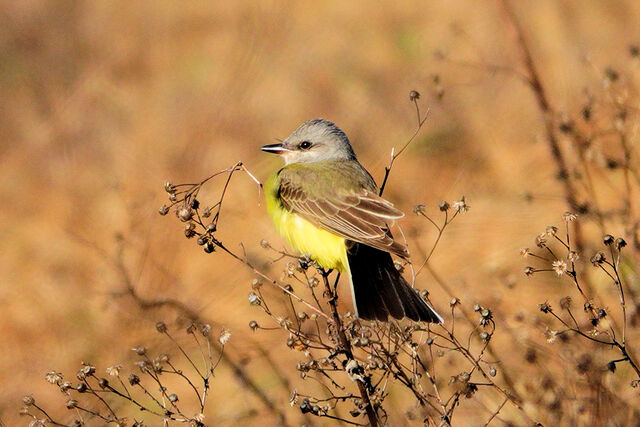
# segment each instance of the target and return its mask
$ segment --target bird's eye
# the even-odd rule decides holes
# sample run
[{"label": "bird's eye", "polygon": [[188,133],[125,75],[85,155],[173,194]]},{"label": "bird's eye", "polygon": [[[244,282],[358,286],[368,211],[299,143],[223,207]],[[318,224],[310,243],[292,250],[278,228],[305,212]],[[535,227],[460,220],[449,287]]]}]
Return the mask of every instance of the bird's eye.
[{"label": "bird's eye", "polygon": [[304,149],[304,150],[309,149],[312,145],[312,143],[308,141],[304,141],[299,144],[299,148]]}]

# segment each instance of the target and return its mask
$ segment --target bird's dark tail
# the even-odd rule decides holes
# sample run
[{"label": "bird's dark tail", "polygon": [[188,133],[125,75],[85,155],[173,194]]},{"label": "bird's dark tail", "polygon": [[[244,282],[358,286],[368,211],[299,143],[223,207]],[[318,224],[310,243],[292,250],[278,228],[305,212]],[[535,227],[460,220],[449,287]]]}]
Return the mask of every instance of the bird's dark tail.
[{"label": "bird's dark tail", "polygon": [[347,252],[355,307],[358,317],[368,320],[377,320],[386,321],[389,316],[398,319],[407,317],[415,321],[421,321],[442,324],[443,320],[418,294],[407,282],[396,268],[389,253],[361,244],[355,243]]}]

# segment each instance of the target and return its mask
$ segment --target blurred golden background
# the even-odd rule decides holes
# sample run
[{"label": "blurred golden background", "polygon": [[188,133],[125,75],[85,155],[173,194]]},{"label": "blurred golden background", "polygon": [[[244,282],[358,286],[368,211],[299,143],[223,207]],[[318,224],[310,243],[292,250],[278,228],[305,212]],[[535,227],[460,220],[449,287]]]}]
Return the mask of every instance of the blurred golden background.
[{"label": "blurred golden background", "polygon": [[[559,224],[567,207],[544,137],[542,117],[532,92],[515,73],[524,73],[513,29],[498,2],[468,0],[388,3],[321,1],[207,2],[3,1],[0,16],[0,225],[0,310],[0,417],[7,426],[27,424],[29,420],[18,416],[23,394],[32,394],[62,418],[68,417],[60,391],[43,380],[50,369],[71,376],[84,360],[103,368],[132,360],[131,348],[141,343],[163,350],[153,326],[160,319],[173,326],[179,313],[171,307],[142,309],[128,296],[116,261],[118,250],[141,298],[174,298],[232,334],[229,350],[295,424],[300,410],[288,406],[289,395],[266,365],[255,343],[267,348],[291,383],[289,389],[306,387],[293,368],[299,355],[288,349],[280,332],[251,332],[247,323],[262,316],[247,300],[252,274],[220,254],[208,255],[185,237],[176,219],[158,216],[157,209],[166,199],[162,182],[195,182],[240,160],[262,181],[279,166],[279,160],[258,151],[260,146],[285,137],[304,120],[320,116],[332,120],[348,134],[361,162],[380,182],[392,148],[400,148],[415,129],[415,111],[407,96],[413,88],[421,93],[420,106],[431,114],[418,138],[394,166],[385,195],[409,215],[400,223],[410,239],[418,239],[428,248],[436,234],[410,210],[421,202],[433,213],[441,199],[452,202],[464,194],[472,209],[450,226],[431,263],[466,304],[480,303],[494,308],[498,321],[517,331],[524,315],[527,336],[543,341],[544,328],[534,326],[538,303],[565,293],[552,278],[526,279],[517,251],[548,225]],[[586,102],[585,87],[601,87],[600,71],[611,66],[638,77],[638,64],[629,55],[628,46],[640,41],[640,3],[634,0],[513,1],[553,107],[574,114]],[[219,238],[236,249],[241,241],[249,255],[267,267],[272,255],[259,248],[263,238],[280,248],[284,242],[275,235],[255,185],[243,175],[237,175],[223,210]],[[269,425],[277,421],[223,364],[215,376],[205,419],[211,425]],[[429,275],[420,275],[417,286],[429,289],[436,308],[447,313],[449,298]],[[523,348],[515,338],[506,336],[504,364],[524,371]],[[473,406],[461,408],[457,425],[480,425],[490,412]],[[389,408],[396,425],[410,422],[402,414],[408,408],[400,401]],[[520,425],[516,412],[504,416]]]}]

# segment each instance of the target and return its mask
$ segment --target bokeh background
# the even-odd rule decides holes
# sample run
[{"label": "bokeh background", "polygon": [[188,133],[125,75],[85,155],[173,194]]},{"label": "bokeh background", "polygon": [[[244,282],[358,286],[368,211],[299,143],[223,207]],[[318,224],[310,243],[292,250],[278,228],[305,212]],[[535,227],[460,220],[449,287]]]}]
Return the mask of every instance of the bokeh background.
[{"label": "bokeh background", "polygon": [[[279,160],[258,151],[260,146],[284,137],[304,120],[321,116],[334,121],[347,132],[361,161],[378,181],[382,178],[392,147],[400,148],[415,129],[415,111],[407,96],[412,89],[421,92],[420,107],[431,114],[417,140],[395,165],[385,195],[408,214],[419,202],[435,213],[438,202],[466,197],[472,209],[450,226],[431,263],[468,305],[477,302],[494,308],[499,323],[543,342],[543,328],[534,322],[538,303],[563,293],[556,281],[525,278],[518,252],[549,224],[559,224],[566,206],[544,136],[543,121],[531,91],[512,71],[523,72],[514,32],[498,2],[470,0],[378,3],[357,1],[95,2],[22,0],[2,2],[0,14],[0,304],[0,417],[7,426],[27,424],[18,414],[23,394],[31,394],[64,419],[64,396],[43,380],[46,371],[57,370],[72,378],[82,360],[103,368],[134,359],[130,349],[141,342],[160,352],[167,344],[153,331],[156,320],[178,328],[180,315],[174,308],[142,309],[123,290],[125,285],[115,262],[119,251],[141,297],[174,298],[211,321],[215,331],[224,326],[232,332],[229,351],[295,424],[300,411],[287,405],[288,393],[258,350],[265,347],[290,382],[289,389],[306,387],[293,368],[300,355],[287,348],[282,333],[251,332],[247,323],[262,316],[247,300],[252,274],[220,254],[208,255],[186,238],[175,218],[158,216],[157,208],[166,201],[163,182],[193,182],[241,160],[262,181],[279,166]],[[635,0],[513,1],[554,108],[559,111],[578,112],[586,99],[584,87],[601,87],[600,71],[611,66],[638,77],[637,61],[629,57],[629,45],[640,42],[640,3]],[[219,238],[236,248],[241,241],[249,254],[268,269],[271,255],[258,245],[263,238],[280,248],[284,242],[274,234],[255,185],[238,174],[223,211]],[[217,372],[206,414],[210,425],[270,425],[276,420],[224,365]],[[409,236],[428,248],[435,235],[422,219],[409,214],[400,224]],[[508,333],[503,342],[504,364],[526,373],[522,343]],[[435,306],[446,313],[449,298],[429,275],[421,275],[417,286],[430,289]],[[459,411],[458,425],[481,425],[491,412],[470,404]],[[389,407],[395,425],[407,423],[407,405],[397,401]],[[506,412],[505,418],[519,424],[517,412]],[[219,187],[210,187],[212,199]]]}]

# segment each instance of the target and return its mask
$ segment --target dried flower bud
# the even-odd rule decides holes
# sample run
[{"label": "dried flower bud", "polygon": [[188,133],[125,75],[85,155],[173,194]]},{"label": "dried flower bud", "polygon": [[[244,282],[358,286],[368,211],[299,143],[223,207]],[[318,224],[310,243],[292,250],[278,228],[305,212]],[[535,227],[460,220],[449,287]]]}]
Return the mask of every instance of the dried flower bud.
[{"label": "dried flower bud", "polygon": [[542,311],[544,313],[548,313],[552,311],[552,309],[549,303],[547,302],[545,302],[539,305],[540,311]]},{"label": "dried flower bud", "polygon": [[415,90],[411,90],[409,94],[409,98],[411,102],[413,102],[419,99],[420,99],[420,94],[419,92]]},{"label": "dried flower bud", "polygon": [[205,337],[209,336],[209,335],[211,331],[211,327],[209,324],[205,324],[200,326],[200,333]]},{"label": "dried flower bud", "polygon": [[574,263],[579,259],[579,255],[578,253],[574,251],[570,251],[568,254],[568,260],[573,263]]},{"label": "dried flower bud", "polygon": [[175,403],[179,400],[177,395],[176,394],[172,394],[168,396],[169,401],[173,403]]},{"label": "dried flower bud", "polygon": [[569,212],[565,212],[563,215],[563,220],[566,222],[571,222],[576,220],[577,219],[577,215],[573,213]]},{"label": "dried flower bud", "polygon": [[170,181],[165,181],[164,186],[165,191],[168,193],[173,193],[176,191],[175,188]]},{"label": "dried flower bud", "polygon": [[529,266],[526,266],[524,270],[524,274],[527,276],[531,276],[535,273],[535,269],[533,267]]},{"label": "dried flower bud", "polygon": [[88,389],[86,384],[84,383],[78,383],[75,388],[76,391],[80,393],[85,393],[87,390]]},{"label": "dried flower bud", "polygon": [[195,236],[196,234],[195,230],[196,226],[195,223],[191,222],[189,222],[189,223],[185,225],[185,231],[184,231],[186,239],[187,238],[191,238]]},{"label": "dried flower bud", "polygon": [[207,239],[202,236],[197,239],[197,244],[200,246],[206,245]]},{"label": "dried flower bud", "polygon": [[168,211],[169,213],[169,208],[165,205],[164,204],[158,209],[158,213],[163,216],[167,215]]},{"label": "dried flower bud", "polygon": [[627,246],[627,245],[626,241],[622,238],[617,238],[616,241],[616,247],[618,251]]},{"label": "dried flower bud", "polygon": [[107,388],[109,385],[109,381],[105,378],[100,378],[98,381],[98,385],[103,389]]},{"label": "dried flower bud", "polygon": [[271,247],[270,243],[267,240],[263,239],[260,242],[260,246],[263,248],[267,249]]},{"label": "dried flower bud", "polygon": [[497,369],[494,367],[490,367],[489,371],[489,375],[493,377],[495,377],[497,373]]},{"label": "dried flower bud", "polygon": [[158,333],[166,333],[167,331],[167,326],[164,322],[161,321],[157,322],[155,326]]},{"label": "dried flower bud", "polygon": [[613,373],[615,372],[616,368],[616,363],[613,361],[611,361],[607,363],[606,368],[609,371]]},{"label": "dried flower bud", "polygon": [[70,409],[75,409],[78,405],[78,404],[77,400],[73,399],[69,399],[66,403],[65,405],[67,409],[72,410]]},{"label": "dried flower bud", "polygon": [[224,346],[229,340],[231,336],[231,335],[230,331],[226,329],[222,329],[219,336],[218,340],[220,344]]},{"label": "dried flower bud", "polygon": [[603,252],[599,251],[591,257],[590,262],[595,266],[597,266],[603,263],[606,259],[606,257]]},{"label": "dried flower bud", "polygon": [[182,205],[176,209],[176,214],[179,219],[183,222],[186,222],[191,220],[193,216],[193,210],[189,207],[185,205]]},{"label": "dried flower bud", "polygon": [[254,332],[258,327],[259,329],[259,325],[255,320],[251,320],[249,323],[249,326]]},{"label": "dried flower bud", "polygon": [[258,295],[254,292],[250,292],[248,298],[251,305],[260,305],[262,301],[261,300],[260,296]]},{"label": "dried flower bud", "polygon": [[140,383],[140,379],[138,375],[132,373],[132,374],[129,375],[128,380],[130,384],[131,385],[133,386],[138,384]]},{"label": "dried flower bud", "polygon": [[96,372],[96,368],[95,367],[90,365],[87,365],[82,368],[81,372],[87,376],[90,376],[94,374]]},{"label": "dried flower bud", "polygon": [[32,406],[34,403],[35,405],[35,398],[31,395],[25,395],[23,398],[23,404],[27,406]]},{"label": "dried flower bud", "polygon": [[453,297],[450,301],[449,303],[451,307],[455,307],[455,306],[459,305],[460,301],[457,297]]},{"label": "dried flower bud", "polygon": [[608,246],[613,244],[614,242],[614,238],[612,235],[608,234],[603,237],[603,243]]},{"label": "dried flower bud", "polygon": [[445,212],[449,210],[450,208],[450,204],[446,201],[441,201],[439,204],[439,210],[443,212]]},{"label": "dried flower bud", "polygon": [[567,296],[560,299],[560,307],[565,310],[567,310],[571,308],[572,300],[570,296]]},{"label": "dried flower bud", "polygon": [[283,291],[285,294],[289,294],[293,293],[293,288],[290,284],[286,284]]},{"label": "dried flower bud", "polygon": [[454,211],[455,209],[457,213],[464,213],[468,211],[470,207],[466,202],[465,196],[461,196],[463,197],[458,201],[454,202],[453,205]]},{"label": "dried flower bud", "polygon": [[208,218],[210,217],[212,212],[210,207],[205,207],[202,212],[202,214],[201,214],[203,218]]},{"label": "dried flower bud", "polygon": [[417,215],[420,214],[424,214],[424,213],[426,210],[426,206],[422,204],[418,204],[420,205],[415,205],[413,208],[413,213]]},{"label": "dried flower bud", "polygon": [[200,202],[195,198],[190,201],[189,205],[191,208],[196,210],[199,209],[200,205]]},{"label": "dried flower bud", "polygon": [[145,356],[147,351],[146,348],[142,346],[139,346],[132,349],[138,356]]},{"label": "dried flower bud", "polygon": [[522,257],[526,257],[526,256],[530,255],[530,251],[529,248],[521,248],[520,250],[520,254]]},{"label": "dried flower bud", "polygon": [[215,247],[213,243],[209,241],[204,245],[204,252],[207,253],[212,253],[215,251]]},{"label": "dried flower bud", "polygon": [[194,324],[196,323],[191,322],[186,328],[186,333],[189,334],[194,334],[197,329],[197,326]]}]

